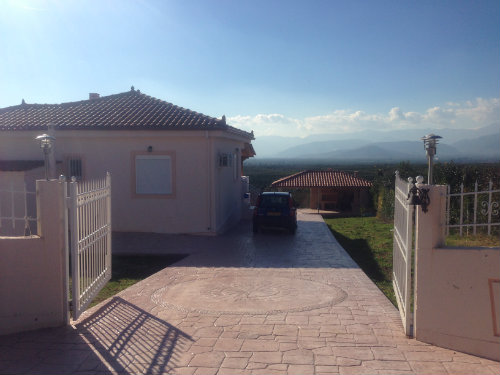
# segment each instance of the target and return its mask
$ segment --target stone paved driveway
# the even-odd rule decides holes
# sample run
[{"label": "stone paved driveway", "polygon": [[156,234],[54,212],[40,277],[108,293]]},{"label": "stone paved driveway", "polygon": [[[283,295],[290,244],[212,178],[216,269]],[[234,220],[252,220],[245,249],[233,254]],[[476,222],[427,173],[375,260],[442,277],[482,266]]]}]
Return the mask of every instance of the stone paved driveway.
[{"label": "stone paved driveway", "polygon": [[139,249],[145,252],[190,252],[194,254],[171,267],[165,269],[90,310],[71,327],[0,337],[0,373],[46,374],[107,374],[111,373],[140,374],[413,374],[500,374],[499,363],[410,340],[404,336],[398,312],[337,243],[319,216],[299,214],[299,228],[295,237],[279,231],[252,235],[249,223],[243,223],[226,235],[214,238],[179,236],[141,236],[118,238],[113,249],[131,252]]}]

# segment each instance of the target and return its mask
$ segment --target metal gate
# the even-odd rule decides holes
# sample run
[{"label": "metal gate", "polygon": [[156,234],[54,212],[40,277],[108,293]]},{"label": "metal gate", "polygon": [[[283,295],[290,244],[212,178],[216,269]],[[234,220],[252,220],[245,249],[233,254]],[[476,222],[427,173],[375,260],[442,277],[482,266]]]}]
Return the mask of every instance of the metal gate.
[{"label": "metal gate", "polygon": [[398,170],[396,171],[395,186],[394,227],[393,256],[393,286],[397,301],[405,332],[407,336],[412,336],[413,316],[411,296],[412,292],[412,275],[413,225],[413,212],[408,200],[408,195],[412,180],[410,177],[407,182],[400,178]]},{"label": "metal gate", "polygon": [[111,180],[109,172],[104,179],[78,182],[74,180],[68,184],[69,188],[68,195],[69,242],[71,261],[72,289],[72,298],[71,307],[74,320],[78,319],[81,314],[110,279],[111,275]]}]

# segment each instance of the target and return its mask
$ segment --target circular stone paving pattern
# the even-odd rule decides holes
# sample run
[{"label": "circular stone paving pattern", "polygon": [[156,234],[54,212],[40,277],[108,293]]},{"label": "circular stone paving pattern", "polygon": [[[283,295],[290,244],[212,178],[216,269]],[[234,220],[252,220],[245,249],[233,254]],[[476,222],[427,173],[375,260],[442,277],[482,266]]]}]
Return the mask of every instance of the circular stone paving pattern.
[{"label": "circular stone paving pattern", "polygon": [[160,289],[154,292],[151,298],[153,302],[159,305],[184,311],[205,313],[258,314],[269,314],[283,312],[305,311],[328,306],[341,302],[347,297],[347,293],[341,289],[334,286],[314,281],[297,278],[257,275],[252,277],[248,276],[225,276],[201,278],[177,283]]}]

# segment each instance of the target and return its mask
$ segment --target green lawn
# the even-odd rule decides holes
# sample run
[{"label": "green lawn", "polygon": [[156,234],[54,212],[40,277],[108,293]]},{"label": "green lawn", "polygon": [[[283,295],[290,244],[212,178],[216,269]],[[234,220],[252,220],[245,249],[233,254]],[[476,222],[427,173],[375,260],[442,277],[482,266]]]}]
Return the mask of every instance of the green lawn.
[{"label": "green lawn", "polygon": [[471,235],[466,235],[465,233],[462,237],[457,234],[452,234],[446,238],[446,246],[457,247],[500,247],[500,238],[498,235],[494,235],[488,236],[484,234],[479,234],[475,236]]},{"label": "green lawn", "polygon": [[170,265],[180,260],[186,256],[182,254],[170,254],[168,255],[126,256],[116,255],[112,255],[112,278],[101,291],[92,302],[91,307],[144,279]]},{"label": "green lawn", "polygon": [[396,301],[392,285],[393,224],[384,222],[374,217],[352,217],[348,218],[326,218],[325,221],[338,241],[354,260],[390,300],[396,306]]}]

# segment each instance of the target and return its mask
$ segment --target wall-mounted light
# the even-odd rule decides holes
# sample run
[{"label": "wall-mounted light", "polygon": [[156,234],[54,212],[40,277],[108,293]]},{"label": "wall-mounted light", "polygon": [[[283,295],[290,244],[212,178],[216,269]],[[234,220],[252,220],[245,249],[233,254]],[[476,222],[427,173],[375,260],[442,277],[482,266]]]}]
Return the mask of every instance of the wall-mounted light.
[{"label": "wall-mounted light", "polygon": [[52,149],[54,141],[56,140],[56,138],[47,134],[43,134],[36,137],[36,140],[39,141],[41,149],[43,150],[44,156],[45,177],[48,182],[49,179],[49,155]]},{"label": "wall-mounted light", "polygon": [[147,149],[147,151],[151,153],[153,151],[153,147],[152,146],[148,146]]}]

